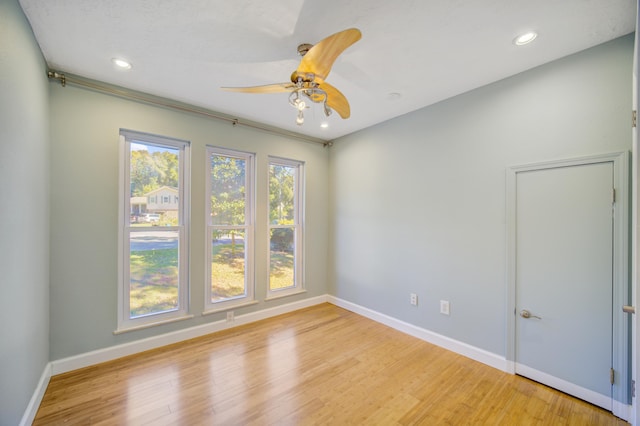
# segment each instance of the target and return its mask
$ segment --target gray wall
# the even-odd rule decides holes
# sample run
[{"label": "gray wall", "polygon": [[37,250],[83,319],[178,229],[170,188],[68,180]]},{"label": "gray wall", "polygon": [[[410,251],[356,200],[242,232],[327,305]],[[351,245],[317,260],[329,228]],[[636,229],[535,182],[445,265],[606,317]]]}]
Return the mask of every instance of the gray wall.
[{"label": "gray wall", "polygon": [[0,101],[0,181],[2,185],[0,208],[0,287],[2,291],[2,306],[0,313],[0,425],[18,424],[49,359],[49,156],[48,85],[46,75],[46,67],[29,26],[16,0],[0,0]]},{"label": "gray wall", "polygon": [[[206,145],[222,146],[257,153],[256,295],[261,302],[257,305],[235,309],[235,316],[326,293],[328,244],[328,149],[319,144],[303,142],[188,114],[138,103],[68,85],[64,87],[52,82],[51,87],[51,335],[51,359],[54,360],[129,341],[223,319],[224,313],[203,316],[204,285]],[[192,171],[191,236],[190,247],[191,313],[196,316],[192,319],[114,336],[117,319],[117,240],[119,136],[119,128],[124,128],[191,141]],[[305,161],[306,179],[306,293],[265,302],[268,271],[267,228],[268,154]]]},{"label": "gray wall", "polygon": [[[511,165],[630,149],[629,115],[633,37],[628,36],[337,140],[330,150],[318,146],[72,87],[46,82],[44,61],[16,0],[0,0],[0,175],[4,183],[0,208],[0,265],[5,302],[0,317],[0,424],[17,424],[48,361],[215,320],[224,314],[200,317],[204,292],[204,198],[204,151],[207,144],[257,152],[259,217],[266,217],[266,155],[277,155],[307,162],[306,294],[264,303],[267,272],[266,250],[257,250],[257,294],[262,303],[237,310],[236,315],[329,292],[347,300],[501,355],[505,350],[505,168]],[[117,279],[118,129],[123,127],[192,141],[192,175],[191,306],[195,319],[115,336]],[[438,315],[438,300],[451,300],[451,317]],[[257,226],[257,247],[267,247],[265,225]],[[420,295],[418,308],[408,306],[410,291]]]},{"label": "gray wall", "polygon": [[[330,294],[497,354],[505,356],[506,296],[505,172],[508,166],[631,149],[630,113],[633,36],[628,36],[554,62],[337,140],[331,150],[330,162],[332,241]],[[439,314],[439,300],[451,301],[451,316]],[[413,292],[419,295],[419,307],[409,306],[409,295]]]}]

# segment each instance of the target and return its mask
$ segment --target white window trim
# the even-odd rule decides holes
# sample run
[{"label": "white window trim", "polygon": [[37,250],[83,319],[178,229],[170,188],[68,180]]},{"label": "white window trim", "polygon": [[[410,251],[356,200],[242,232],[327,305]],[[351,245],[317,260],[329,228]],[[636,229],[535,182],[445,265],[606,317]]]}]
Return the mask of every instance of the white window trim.
[{"label": "white window trim", "polygon": [[269,216],[269,190],[267,190],[267,221],[268,225],[267,244],[267,291],[266,300],[272,300],[305,292],[304,250],[305,194],[305,187],[304,172],[305,164],[303,161],[295,160],[272,156],[268,156],[267,178],[267,182],[269,182],[270,165],[280,165],[296,168],[294,179],[295,184],[294,193],[294,248],[294,285],[288,288],[271,290],[270,285],[271,257],[270,239],[269,237],[271,229],[278,228],[289,228],[293,225],[272,225]]},{"label": "white window trim", "polygon": [[[255,192],[256,185],[255,180],[255,154],[247,152],[212,146],[207,146],[205,161],[206,178],[205,213],[205,227],[206,231],[205,244],[205,282],[204,315],[222,311],[237,307],[250,305],[256,303],[255,294]],[[210,240],[213,230],[236,229],[243,228],[245,233],[245,295],[215,302],[211,302],[211,286],[212,246]],[[210,159],[212,155],[218,155],[245,160],[245,225],[239,226],[213,225],[211,221],[211,205],[210,201],[211,191],[211,166]]]},{"label": "white window trim", "polygon": [[[118,314],[117,327],[114,334],[141,329],[170,322],[184,320],[193,316],[188,314],[189,304],[189,247],[190,213],[190,143],[187,141],[129,130],[121,129],[120,134],[119,206],[118,259]],[[179,160],[179,197],[181,201],[179,207],[180,211],[178,215],[181,221],[178,226],[162,228],[168,231],[172,230],[178,231],[179,257],[179,281],[178,308],[175,310],[133,318],[129,316],[130,309],[129,286],[130,230],[130,144],[133,140],[148,145],[166,146],[180,150]]]}]

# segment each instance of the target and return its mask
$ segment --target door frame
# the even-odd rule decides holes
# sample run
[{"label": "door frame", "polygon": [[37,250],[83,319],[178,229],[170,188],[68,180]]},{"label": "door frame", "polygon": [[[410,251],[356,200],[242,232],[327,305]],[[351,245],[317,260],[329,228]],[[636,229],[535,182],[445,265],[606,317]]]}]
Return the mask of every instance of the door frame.
[{"label": "door frame", "polygon": [[[639,147],[640,129],[637,125],[632,128],[632,204],[631,211],[632,217],[631,221],[632,237],[632,304],[638,309],[640,308],[638,287],[639,277],[638,268],[640,264],[639,235],[638,216],[640,192],[640,185],[638,165],[640,158]],[[637,115],[640,92],[640,86],[638,82],[640,47],[640,0],[636,4],[636,15],[635,36],[633,56],[632,87],[632,109]],[[638,379],[640,366],[640,351],[637,334],[640,327],[640,311],[637,315],[632,315],[632,378],[634,386]],[[640,422],[640,405],[637,398],[634,394],[631,422],[636,425]]]},{"label": "door frame", "polygon": [[630,359],[631,341],[630,328],[631,324],[628,314],[622,313],[622,306],[630,304],[629,255],[629,152],[616,152],[614,153],[551,161],[508,167],[506,179],[507,263],[506,359],[508,372],[515,374],[516,370],[515,353],[516,325],[516,181],[518,173],[530,171],[611,162],[613,163],[613,181],[616,197],[613,207],[613,276],[612,361],[613,367],[616,373],[612,393],[611,412],[622,419],[629,420],[631,413],[631,397],[630,386],[631,382]]}]

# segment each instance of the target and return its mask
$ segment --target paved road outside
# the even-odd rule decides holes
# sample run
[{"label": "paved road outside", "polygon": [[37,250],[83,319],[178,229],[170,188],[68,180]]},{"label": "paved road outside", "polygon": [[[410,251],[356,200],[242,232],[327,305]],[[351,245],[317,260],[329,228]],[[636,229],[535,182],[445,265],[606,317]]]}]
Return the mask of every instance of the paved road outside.
[{"label": "paved road outside", "polygon": [[[137,251],[141,251],[167,249],[174,249],[178,247],[178,231],[145,231],[141,232],[131,232],[130,249],[132,252]],[[226,237],[215,241],[214,244],[227,244],[231,243],[231,239]],[[236,244],[243,244],[243,239],[239,237],[236,237]]]}]

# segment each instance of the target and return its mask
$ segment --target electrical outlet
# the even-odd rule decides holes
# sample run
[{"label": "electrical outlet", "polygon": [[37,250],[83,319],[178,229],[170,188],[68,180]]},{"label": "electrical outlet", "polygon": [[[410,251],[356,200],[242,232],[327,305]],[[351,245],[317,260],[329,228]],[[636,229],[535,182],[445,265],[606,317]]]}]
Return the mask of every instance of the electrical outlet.
[{"label": "electrical outlet", "polygon": [[440,313],[446,315],[450,315],[450,305],[449,301],[440,300]]},{"label": "electrical outlet", "polygon": [[418,298],[417,294],[413,293],[411,293],[410,296],[410,304],[414,306],[417,306],[418,304]]},{"label": "electrical outlet", "polygon": [[229,322],[233,322],[234,320],[234,312],[232,311],[228,311],[226,314],[226,321]]}]

